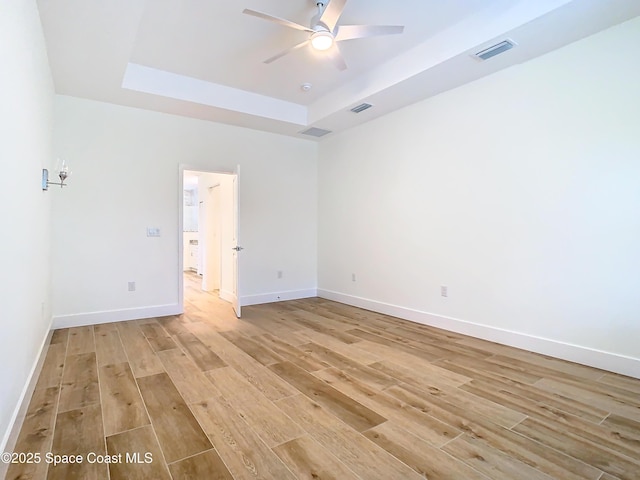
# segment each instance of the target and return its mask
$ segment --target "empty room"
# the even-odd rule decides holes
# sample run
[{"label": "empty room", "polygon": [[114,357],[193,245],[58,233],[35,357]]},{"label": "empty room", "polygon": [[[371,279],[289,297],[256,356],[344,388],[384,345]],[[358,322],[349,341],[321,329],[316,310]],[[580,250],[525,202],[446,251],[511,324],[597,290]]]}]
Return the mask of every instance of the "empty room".
[{"label": "empty room", "polygon": [[0,479],[257,479],[638,480],[640,476],[640,57],[640,3],[636,0],[402,0],[250,0],[238,1],[171,0],[2,0],[0,8],[0,115],[1,208]]}]

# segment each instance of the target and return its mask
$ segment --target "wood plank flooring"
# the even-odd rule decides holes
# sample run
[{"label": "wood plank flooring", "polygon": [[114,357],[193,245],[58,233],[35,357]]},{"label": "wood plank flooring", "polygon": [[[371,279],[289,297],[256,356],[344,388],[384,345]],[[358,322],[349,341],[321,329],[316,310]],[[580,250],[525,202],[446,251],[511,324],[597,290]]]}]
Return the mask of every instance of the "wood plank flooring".
[{"label": "wood plank flooring", "polygon": [[[297,479],[464,480],[640,480],[640,380],[594,369],[316,298],[243,308],[243,319],[236,319],[229,304],[198,288],[198,276],[186,274],[185,315],[58,330],[54,334],[14,452],[41,453],[41,464],[11,464],[5,479],[156,479],[293,480]],[[49,465],[43,456],[47,453],[83,456],[83,463]],[[89,453],[104,455],[117,461],[90,463]]]}]

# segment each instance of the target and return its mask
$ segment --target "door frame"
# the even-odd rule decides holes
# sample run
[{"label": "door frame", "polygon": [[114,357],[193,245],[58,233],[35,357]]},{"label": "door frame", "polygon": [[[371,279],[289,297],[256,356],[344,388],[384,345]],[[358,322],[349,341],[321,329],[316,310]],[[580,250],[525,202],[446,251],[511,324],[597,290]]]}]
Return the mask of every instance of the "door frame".
[{"label": "door frame", "polygon": [[[217,174],[234,175],[239,183],[239,177],[237,169],[231,170],[214,167],[206,167],[187,164],[179,164],[178,185],[178,261],[177,269],[178,292],[178,305],[180,313],[184,313],[184,257],[184,234],[183,230],[184,224],[184,171],[190,171]],[[239,223],[240,217],[238,205],[239,205],[239,197],[238,204],[235,209],[237,213],[237,223]],[[237,290],[238,304],[240,301],[239,280]],[[239,278],[239,273],[240,269],[238,264],[236,278]]]}]

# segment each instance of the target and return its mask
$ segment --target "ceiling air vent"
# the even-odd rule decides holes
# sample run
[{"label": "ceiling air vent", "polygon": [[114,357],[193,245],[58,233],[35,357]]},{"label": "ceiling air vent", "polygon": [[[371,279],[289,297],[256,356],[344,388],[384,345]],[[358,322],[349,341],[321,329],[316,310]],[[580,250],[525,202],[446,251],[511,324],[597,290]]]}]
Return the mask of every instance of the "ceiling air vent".
[{"label": "ceiling air vent", "polygon": [[302,134],[317,137],[321,137],[330,133],[331,133],[331,131],[319,128],[313,127],[312,127],[300,132]]},{"label": "ceiling air vent", "polygon": [[509,39],[506,39],[475,54],[473,56],[483,61],[493,57],[513,48],[513,47],[517,45],[515,42]]},{"label": "ceiling air vent", "polygon": [[359,113],[372,107],[372,105],[367,103],[363,103],[361,104],[356,106],[350,109],[351,112],[355,113]]}]

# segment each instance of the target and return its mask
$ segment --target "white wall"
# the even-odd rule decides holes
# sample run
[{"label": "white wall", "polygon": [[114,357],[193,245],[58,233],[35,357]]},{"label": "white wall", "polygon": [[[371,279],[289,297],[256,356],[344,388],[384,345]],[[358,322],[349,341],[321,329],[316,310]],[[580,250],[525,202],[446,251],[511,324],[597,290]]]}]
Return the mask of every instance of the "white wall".
[{"label": "white wall", "polygon": [[[319,151],[319,288],[322,295],[436,325],[640,376],[640,89],[640,57],[631,45],[640,45],[640,19],[635,19],[542,57],[432,98],[323,141]],[[448,286],[449,298],[440,297],[440,285]]]},{"label": "white wall", "polygon": [[3,2],[0,15],[0,157],[0,165],[4,174],[0,176],[0,216],[2,223],[0,238],[0,303],[2,313],[0,343],[0,452],[5,449],[9,433],[36,362],[50,326],[50,264],[49,251],[50,219],[50,198],[61,192],[42,192],[41,187],[41,169],[53,164],[51,134],[53,99],[53,86],[37,9],[35,1]]},{"label": "white wall", "polygon": [[[89,323],[171,313],[178,305],[178,237],[183,232],[178,216],[178,206],[183,194],[178,165],[183,164],[192,170],[232,171],[239,163],[242,168],[240,192],[240,228],[242,233],[241,294],[249,300],[262,295],[270,298],[283,291],[293,291],[292,295],[314,295],[316,286],[317,204],[317,145],[312,142],[230,126],[58,95],[55,102],[54,148],[57,155],[69,158],[73,172],[66,190],[54,198],[52,240],[54,325]],[[159,238],[146,238],[146,227],[158,227],[162,231]],[[127,292],[127,281],[136,281],[136,292]],[[288,273],[283,280],[277,281],[277,269]]]}]

